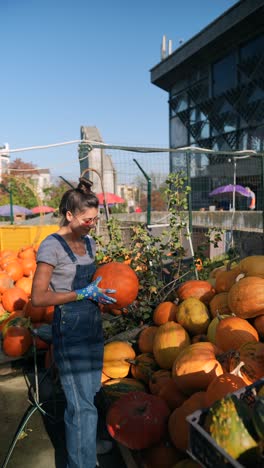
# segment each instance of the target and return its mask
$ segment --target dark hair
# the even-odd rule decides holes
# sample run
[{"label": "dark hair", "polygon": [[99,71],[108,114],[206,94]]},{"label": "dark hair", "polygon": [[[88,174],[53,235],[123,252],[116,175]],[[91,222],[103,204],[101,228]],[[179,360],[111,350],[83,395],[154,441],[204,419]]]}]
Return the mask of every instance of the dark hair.
[{"label": "dark hair", "polygon": [[82,176],[79,180],[79,184],[76,188],[68,190],[63,195],[59,207],[59,213],[62,217],[61,225],[65,223],[67,210],[73,214],[83,211],[88,208],[98,208],[99,204],[99,201],[94,192],[91,191],[92,182]]}]

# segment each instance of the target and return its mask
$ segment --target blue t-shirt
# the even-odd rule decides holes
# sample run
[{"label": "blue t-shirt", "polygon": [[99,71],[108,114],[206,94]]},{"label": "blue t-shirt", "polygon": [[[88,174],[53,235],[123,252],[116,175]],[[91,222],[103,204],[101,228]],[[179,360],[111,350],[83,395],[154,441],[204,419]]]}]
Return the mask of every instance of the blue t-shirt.
[{"label": "blue t-shirt", "polygon": [[56,238],[50,235],[41,242],[37,254],[37,262],[43,262],[54,266],[54,268],[51,279],[50,285],[53,291],[58,292],[67,292],[72,291],[72,285],[76,272],[76,265],[88,265],[94,262],[96,247],[95,241],[90,236],[89,237],[93,255],[92,259],[86,249],[86,255],[80,256],[75,253],[74,254],[77,260],[76,262],[73,262],[60,243]]}]

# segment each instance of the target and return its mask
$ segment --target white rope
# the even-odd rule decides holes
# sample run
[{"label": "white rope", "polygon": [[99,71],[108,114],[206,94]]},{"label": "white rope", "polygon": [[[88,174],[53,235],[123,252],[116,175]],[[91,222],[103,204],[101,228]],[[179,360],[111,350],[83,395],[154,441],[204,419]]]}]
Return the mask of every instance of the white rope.
[{"label": "white rope", "polygon": [[[177,148],[158,148],[150,147],[132,146],[114,145],[96,141],[92,140],[73,140],[45,145],[41,145],[21,148],[13,149],[8,149],[0,148],[0,155],[7,155],[11,153],[15,153],[34,150],[46,149],[56,147],[69,145],[74,144],[86,144],[90,146],[90,151],[94,148],[116,149],[125,151],[147,153],[157,153],[161,152],[182,153],[180,152],[199,154],[208,154],[232,156],[264,156],[264,152],[258,152],[254,150],[248,150],[250,149],[235,151],[219,151],[206,148],[200,148],[192,146],[189,146]],[[85,159],[86,157],[79,159],[81,160]]]}]

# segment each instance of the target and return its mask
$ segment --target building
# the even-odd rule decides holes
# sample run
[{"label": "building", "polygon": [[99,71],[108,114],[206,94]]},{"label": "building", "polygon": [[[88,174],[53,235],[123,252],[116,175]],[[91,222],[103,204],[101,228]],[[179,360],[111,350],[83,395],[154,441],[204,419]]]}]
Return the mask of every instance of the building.
[{"label": "building", "polygon": [[[151,69],[151,82],[168,93],[169,99],[169,120],[170,148],[194,146],[222,151],[250,149],[264,152],[264,0],[241,0],[187,42],[180,45],[178,49],[168,55],[163,54],[163,60]],[[192,189],[192,209],[197,210],[203,207],[207,210],[211,202],[208,195],[215,187],[235,182],[244,186],[249,186],[256,194],[256,210],[264,210],[264,195],[263,191],[264,169],[263,158],[229,158],[225,155],[211,156],[205,154],[193,155],[189,158],[183,153],[170,153],[170,171],[185,169],[188,159]],[[237,210],[246,209],[246,199],[236,198]]]},{"label": "building", "polygon": [[8,167],[10,160],[9,149],[9,145],[7,144],[3,145],[5,146],[0,146],[0,152],[1,150],[0,157],[0,182],[2,182],[2,175],[6,173],[8,169]]},{"label": "building", "polygon": [[[102,192],[102,184],[103,182],[105,192],[116,193],[116,171],[111,156],[106,154],[103,148],[90,148],[89,145],[81,144],[79,147],[79,152],[80,170],[82,174],[85,169],[90,169],[85,176],[93,182],[93,190],[96,194]],[[81,139],[103,143],[103,140],[97,127],[93,126],[81,126]]]}]

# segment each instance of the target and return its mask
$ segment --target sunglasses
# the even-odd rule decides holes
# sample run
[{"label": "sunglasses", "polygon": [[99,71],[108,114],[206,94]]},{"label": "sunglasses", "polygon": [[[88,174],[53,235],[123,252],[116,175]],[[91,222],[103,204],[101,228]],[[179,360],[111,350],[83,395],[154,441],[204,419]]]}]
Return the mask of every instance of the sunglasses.
[{"label": "sunglasses", "polygon": [[99,220],[99,216],[96,216],[92,218],[80,219],[78,217],[74,216],[79,222],[81,224],[85,226],[88,226],[95,223]]}]

